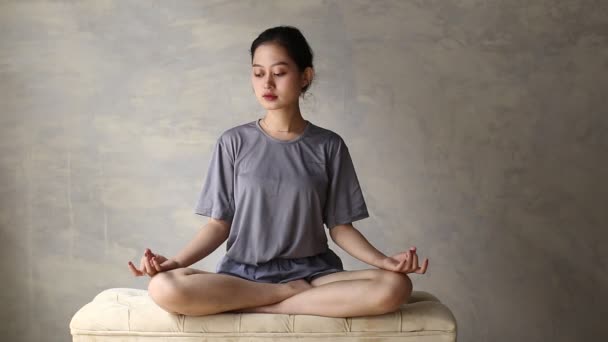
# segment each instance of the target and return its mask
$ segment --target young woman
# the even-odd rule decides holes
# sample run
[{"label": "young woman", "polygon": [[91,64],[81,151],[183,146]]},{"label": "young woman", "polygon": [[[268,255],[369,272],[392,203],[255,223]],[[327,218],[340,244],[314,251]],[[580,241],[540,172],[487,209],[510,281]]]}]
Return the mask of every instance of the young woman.
[{"label": "young woman", "polygon": [[[208,172],[194,212],[210,218],[191,242],[178,254],[170,259],[146,249],[139,268],[129,261],[129,267],[135,276],[151,276],[148,289],[153,300],[166,311],[188,315],[205,315],[223,312],[252,312],[306,314],[335,317],[350,317],[381,314],[395,310],[411,296],[412,286],[408,273],[426,273],[428,258],[420,268],[415,248],[389,257],[374,248],[351,223],[369,216],[347,145],[338,134],[305,120],[300,112],[299,99],[309,88],[314,75],[312,51],[299,29],[289,26],[280,26],[268,29],[259,35],[251,45],[252,83],[256,97],[267,112],[262,118],[229,129],[223,132],[215,144]],[[352,256],[376,268],[352,271],[344,270],[340,258],[328,248],[325,225],[335,243]],[[211,253],[227,239],[227,250],[214,273],[188,267]]]}]

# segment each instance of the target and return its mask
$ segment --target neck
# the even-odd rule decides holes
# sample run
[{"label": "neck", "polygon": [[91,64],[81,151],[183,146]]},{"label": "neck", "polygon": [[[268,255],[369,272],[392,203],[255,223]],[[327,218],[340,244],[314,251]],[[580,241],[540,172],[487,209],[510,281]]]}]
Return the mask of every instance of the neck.
[{"label": "neck", "polygon": [[267,127],[268,128],[274,131],[286,133],[290,133],[299,132],[305,124],[305,120],[303,118],[299,110],[290,113],[283,111],[268,111],[264,117],[263,120]]}]

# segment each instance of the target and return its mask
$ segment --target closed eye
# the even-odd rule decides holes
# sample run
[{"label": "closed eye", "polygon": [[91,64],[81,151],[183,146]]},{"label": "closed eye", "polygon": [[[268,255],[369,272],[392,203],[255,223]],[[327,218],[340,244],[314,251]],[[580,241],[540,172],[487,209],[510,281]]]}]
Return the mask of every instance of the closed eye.
[{"label": "closed eye", "polygon": [[[282,73],[278,74],[272,74],[275,76],[281,76],[285,75],[285,73]],[[259,74],[254,74],[255,77],[260,77],[263,75]]]}]

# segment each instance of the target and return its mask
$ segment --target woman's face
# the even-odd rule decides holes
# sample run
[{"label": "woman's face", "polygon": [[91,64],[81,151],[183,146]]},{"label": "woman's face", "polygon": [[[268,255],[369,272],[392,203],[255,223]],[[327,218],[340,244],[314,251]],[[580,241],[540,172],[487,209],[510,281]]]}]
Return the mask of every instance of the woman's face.
[{"label": "woman's face", "polygon": [[[265,109],[277,109],[281,107],[292,105],[297,102],[301,92],[301,88],[307,84],[307,80],[300,74],[296,65],[288,55],[285,49],[281,45],[267,43],[259,46],[255,51],[252,66],[252,83],[256,97]],[[265,98],[264,95],[269,93],[275,95],[275,98]]]}]

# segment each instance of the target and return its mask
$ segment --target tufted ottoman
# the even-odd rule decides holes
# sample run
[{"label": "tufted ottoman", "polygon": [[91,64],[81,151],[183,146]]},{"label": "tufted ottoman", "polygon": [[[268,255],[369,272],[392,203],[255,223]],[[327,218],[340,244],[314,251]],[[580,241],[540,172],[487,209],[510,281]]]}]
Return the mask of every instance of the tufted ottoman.
[{"label": "tufted ottoman", "polygon": [[298,341],[303,342],[322,341],[408,341],[415,342],[456,341],[456,321],[450,309],[439,301],[435,296],[423,291],[414,291],[409,303],[401,305],[400,310],[387,314],[375,316],[340,318],[306,315],[251,313],[225,313],[203,316],[187,316],[168,313],[156,305],[148,295],[146,290],[123,288],[113,288],[101,292],[89,303],[76,312],[69,325],[74,342],[125,341],[207,341],[212,342],[269,341]]}]

